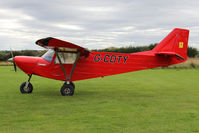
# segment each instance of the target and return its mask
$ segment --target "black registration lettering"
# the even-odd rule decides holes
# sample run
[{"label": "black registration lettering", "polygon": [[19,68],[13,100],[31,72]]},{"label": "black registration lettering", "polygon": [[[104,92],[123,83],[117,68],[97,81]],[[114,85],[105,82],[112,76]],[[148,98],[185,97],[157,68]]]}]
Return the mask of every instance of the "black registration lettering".
[{"label": "black registration lettering", "polygon": [[110,55],[105,55],[104,58],[104,62],[109,62]]},{"label": "black registration lettering", "polygon": [[124,60],[124,65],[127,60],[128,58],[128,56],[124,57],[126,56],[123,56]]},{"label": "black registration lettering", "polygon": [[108,54],[103,57],[102,58],[101,54],[96,54],[94,58],[95,63],[96,62],[100,62],[101,61],[105,63],[113,63],[118,62],[116,63],[121,63],[123,57],[123,63],[125,64],[129,56],[115,55],[108,55]]},{"label": "black registration lettering", "polygon": [[124,56],[118,56],[118,63],[120,63],[120,59]]},{"label": "black registration lettering", "polygon": [[101,55],[100,54],[96,54],[94,58],[95,63],[96,62],[99,62],[101,58],[100,57]]},{"label": "black registration lettering", "polygon": [[112,55],[110,61],[111,63],[115,63],[116,59],[116,56],[114,55]]}]

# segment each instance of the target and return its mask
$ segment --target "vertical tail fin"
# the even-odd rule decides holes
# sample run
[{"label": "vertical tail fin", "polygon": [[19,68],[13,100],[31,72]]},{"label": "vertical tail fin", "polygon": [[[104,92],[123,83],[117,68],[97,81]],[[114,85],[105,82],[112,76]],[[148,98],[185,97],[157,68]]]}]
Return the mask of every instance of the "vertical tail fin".
[{"label": "vertical tail fin", "polygon": [[162,54],[175,55],[179,57],[185,59],[183,60],[187,60],[187,52],[188,42],[189,34],[189,30],[176,28],[164,38],[152,51],[158,54]]}]

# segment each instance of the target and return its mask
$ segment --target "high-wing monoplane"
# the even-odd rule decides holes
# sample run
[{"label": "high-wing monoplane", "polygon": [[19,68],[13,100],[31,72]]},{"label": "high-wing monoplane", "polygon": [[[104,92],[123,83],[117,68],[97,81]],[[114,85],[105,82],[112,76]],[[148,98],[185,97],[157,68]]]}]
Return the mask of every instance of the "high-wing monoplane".
[{"label": "high-wing monoplane", "polygon": [[43,56],[39,57],[17,56],[13,57],[13,60],[15,67],[17,66],[29,76],[29,79],[25,82],[21,84],[20,89],[21,93],[30,93],[33,91],[33,87],[30,81],[32,75],[37,75],[48,78],[65,81],[60,90],[61,94],[64,96],[68,95],[71,96],[74,94],[75,86],[73,82],[75,81],[94,78],[101,77],[118,74],[129,72],[136,71],[170,65],[181,63],[187,60],[187,50],[188,44],[189,30],[176,28],[168,35],[153,49],[149,51],[134,53],[127,54],[123,53],[103,52],[95,52],[69,42],[64,41],[51,37],[41,39],[35,42],[36,44],[42,47],[49,49]]}]

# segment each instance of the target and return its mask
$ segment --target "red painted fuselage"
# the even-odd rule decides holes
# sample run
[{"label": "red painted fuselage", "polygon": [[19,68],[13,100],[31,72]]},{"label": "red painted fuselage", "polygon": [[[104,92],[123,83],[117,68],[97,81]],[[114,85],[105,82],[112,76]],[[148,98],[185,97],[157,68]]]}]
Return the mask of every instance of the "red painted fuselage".
[{"label": "red painted fuselage", "polygon": [[[112,75],[129,72],[147,69],[163,66],[166,66],[183,62],[182,60],[178,60],[176,57],[172,56],[171,57],[158,55],[150,51],[146,51],[148,52],[142,52],[131,54],[118,53],[100,52],[94,52],[90,53],[88,57],[80,57],[73,73],[71,81],[73,81],[87,79]],[[51,62],[49,62],[40,57],[29,57],[17,56],[15,57],[15,61],[18,67],[22,69],[25,73],[38,75],[49,78],[60,80],[66,80],[65,76],[60,66],[61,65],[54,62],[55,58],[55,54]],[[67,75],[69,75],[72,68],[72,64],[63,64],[64,67],[67,73]]]}]

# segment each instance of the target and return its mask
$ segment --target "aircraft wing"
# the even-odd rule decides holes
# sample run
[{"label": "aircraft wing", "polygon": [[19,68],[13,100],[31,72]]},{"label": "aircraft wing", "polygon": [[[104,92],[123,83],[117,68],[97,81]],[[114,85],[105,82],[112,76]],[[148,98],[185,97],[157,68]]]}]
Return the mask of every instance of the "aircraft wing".
[{"label": "aircraft wing", "polygon": [[86,56],[91,52],[87,49],[72,43],[65,41],[57,39],[52,37],[47,37],[49,38],[45,38],[37,40],[36,43],[38,45],[45,48],[62,49],[60,48],[64,49],[64,48],[68,49],[66,48],[70,49],[74,49],[78,51],[79,53],[80,51],[80,55],[84,55]]}]

